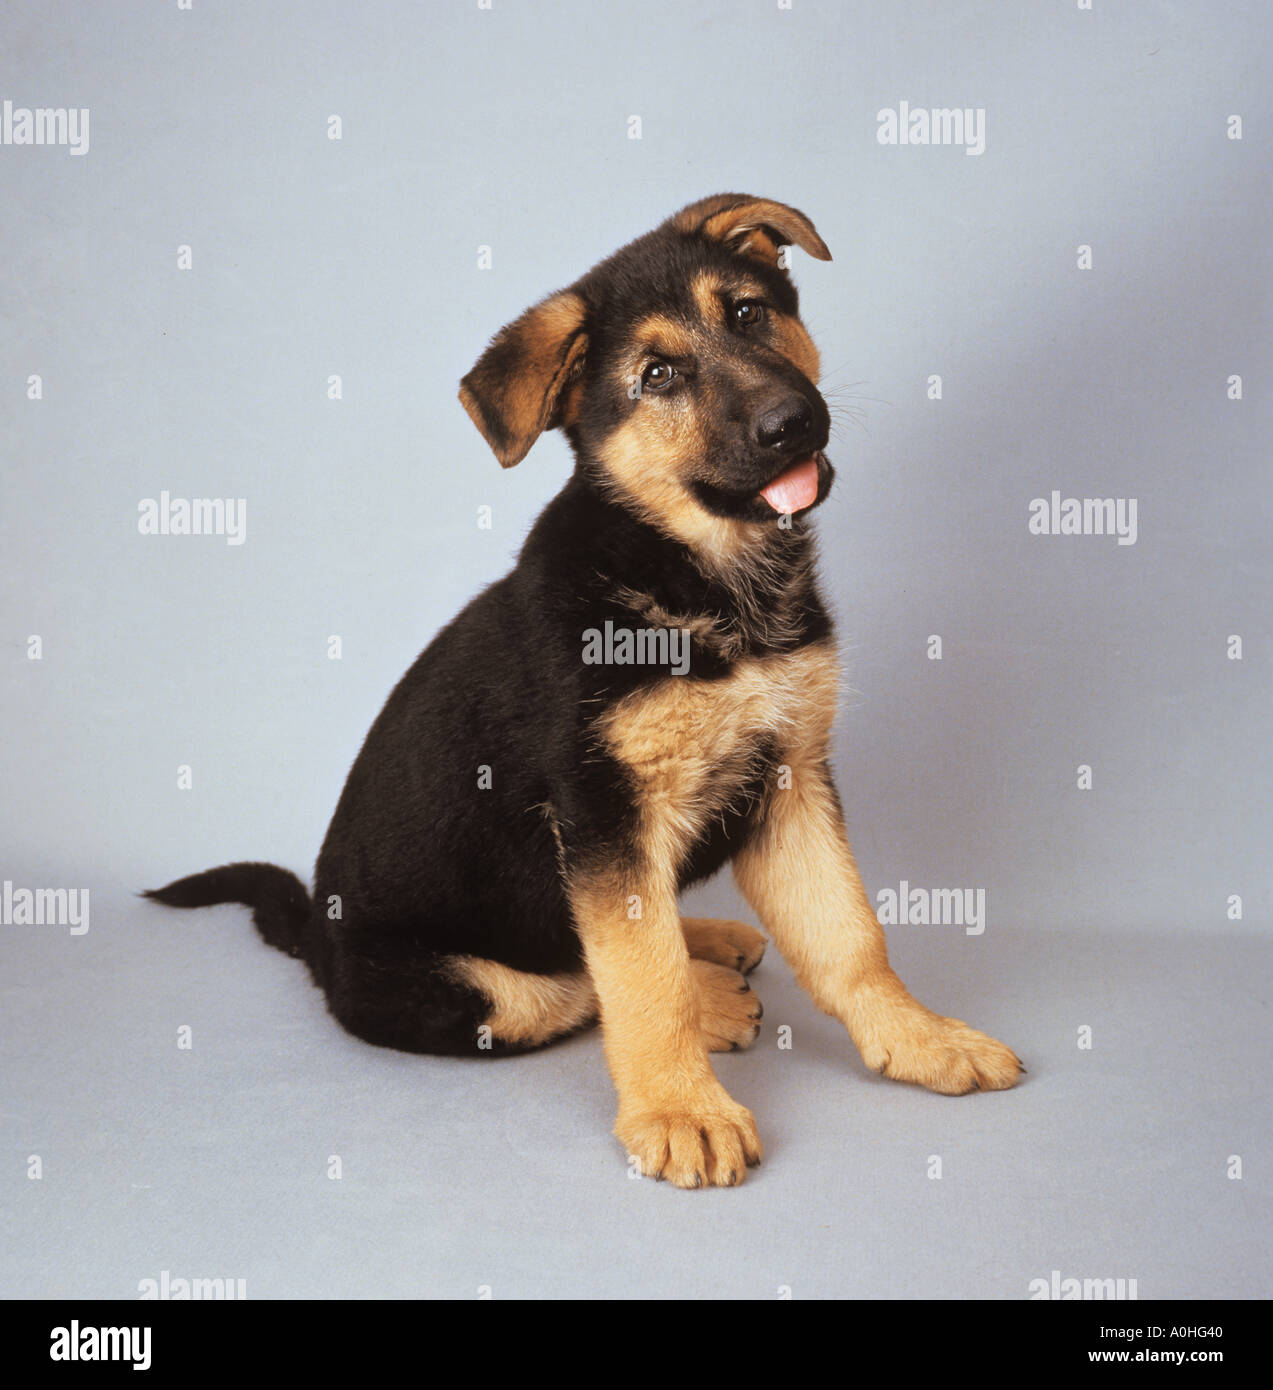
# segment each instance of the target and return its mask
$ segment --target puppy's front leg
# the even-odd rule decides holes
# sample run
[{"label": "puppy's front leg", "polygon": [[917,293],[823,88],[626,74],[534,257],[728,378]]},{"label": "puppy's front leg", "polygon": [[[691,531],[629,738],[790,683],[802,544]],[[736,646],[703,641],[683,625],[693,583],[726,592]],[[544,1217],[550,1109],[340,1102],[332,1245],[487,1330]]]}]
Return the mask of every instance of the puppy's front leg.
[{"label": "puppy's front leg", "polygon": [[606,871],[574,878],[571,887],[572,904],[588,967],[599,997],[605,1052],[620,1101],[615,1134],[638,1161],[643,1175],[667,1178],[679,1187],[741,1183],[747,1167],[760,1161],[761,1147],[752,1114],[728,1095],[712,1071],[700,1025],[698,995],[678,911],[674,885],[651,870]]},{"label": "puppy's front leg", "polygon": [[760,827],[733,863],[737,882],[815,1003],[845,1025],[868,1066],[892,1078],[915,1082],[946,1094],[1012,1087],[1023,1067],[1008,1047],[960,1021],[935,1014],[915,1001],[888,963],[884,935],[863,886],[847,838],[842,813],[827,764],[821,757],[792,754],[785,759],[792,770],[790,786],[770,792]]}]

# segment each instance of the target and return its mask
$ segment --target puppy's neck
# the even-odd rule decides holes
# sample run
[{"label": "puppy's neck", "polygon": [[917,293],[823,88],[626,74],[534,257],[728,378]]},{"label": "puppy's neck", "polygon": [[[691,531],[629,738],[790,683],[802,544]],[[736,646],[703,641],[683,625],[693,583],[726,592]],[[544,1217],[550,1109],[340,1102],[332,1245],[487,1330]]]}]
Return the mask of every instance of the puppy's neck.
[{"label": "puppy's neck", "polygon": [[717,633],[721,652],[735,657],[767,651],[790,650],[826,634],[827,621],[816,592],[814,539],[805,520],[795,517],[789,524],[721,521],[719,531],[706,523],[692,538],[679,534],[638,506],[595,470],[580,468],[573,485],[589,495],[596,512],[597,576],[614,600],[650,620],[679,617]]}]

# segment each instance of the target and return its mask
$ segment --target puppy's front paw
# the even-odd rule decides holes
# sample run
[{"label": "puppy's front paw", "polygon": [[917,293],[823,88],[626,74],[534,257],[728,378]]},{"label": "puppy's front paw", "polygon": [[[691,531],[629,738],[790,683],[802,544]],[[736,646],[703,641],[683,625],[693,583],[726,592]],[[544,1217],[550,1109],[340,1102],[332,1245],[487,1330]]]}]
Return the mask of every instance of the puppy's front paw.
[{"label": "puppy's front paw", "polygon": [[911,1007],[894,1009],[890,1014],[875,1018],[859,1046],[866,1065],[892,1079],[913,1082],[943,1094],[962,1095],[979,1089],[990,1090],[1007,1089],[1016,1084],[1024,1067],[1013,1051],[1002,1043],[956,1019],[938,1016],[911,1000]]},{"label": "puppy's front paw", "polygon": [[690,963],[699,1002],[700,1027],[705,1042],[710,1051],[730,1051],[750,1046],[759,1035],[763,1006],[751,987],[737,970],[702,959],[692,959]]},{"label": "puppy's front paw", "polygon": [[692,1105],[621,1112],[614,1131],[645,1176],[666,1179],[681,1188],[698,1188],[706,1185],[731,1186],[743,1182],[747,1167],[758,1165],[763,1154],[752,1113],[723,1094],[723,1103],[704,1110]]}]

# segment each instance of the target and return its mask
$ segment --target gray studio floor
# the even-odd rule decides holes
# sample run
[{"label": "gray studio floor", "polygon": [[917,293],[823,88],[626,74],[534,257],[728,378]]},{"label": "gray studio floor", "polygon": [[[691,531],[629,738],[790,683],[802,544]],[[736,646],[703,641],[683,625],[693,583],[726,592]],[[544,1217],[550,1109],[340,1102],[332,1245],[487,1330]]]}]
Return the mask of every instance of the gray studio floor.
[{"label": "gray studio floor", "polygon": [[[766,1006],[764,1031],[754,1050],[717,1059],[720,1077],[757,1114],[768,1157],[740,1189],[688,1192],[630,1177],[611,1135],[612,1094],[595,1031],[528,1058],[481,1063],[412,1057],[359,1044],[333,1024],[299,965],[259,944],[240,908],[179,915],[131,899],[123,890],[94,903],[93,929],[74,940],[60,928],[5,928],[3,948],[3,1295],[136,1298],[143,1279],[244,1279],[248,1298],[529,1298],[1026,1298],[1034,1279],[1135,1279],[1138,1297],[1247,1298],[1270,1294],[1267,1059],[1270,949],[1250,935],[1104,933],[1075,922],[1064,932],[1019,931],[973,941],[945,929],[893,929],[893,958],[918,997],[1009,1040],[1030,1066],[1019,1091],[948,1100],[869,1075],[836,1024],[817,1014],[772,952],[753,978]],[[731,910],[732,891],[721,885],[695,898],[698,909]],[[780,1025],[791,1027],[791,1049],[776,1046]],[[1243,1178],[1228,1177],[1231,1155],[1242,1158]],[[1079,1028],[1091,1027],[1092,1048],[1078,1048]]]}]

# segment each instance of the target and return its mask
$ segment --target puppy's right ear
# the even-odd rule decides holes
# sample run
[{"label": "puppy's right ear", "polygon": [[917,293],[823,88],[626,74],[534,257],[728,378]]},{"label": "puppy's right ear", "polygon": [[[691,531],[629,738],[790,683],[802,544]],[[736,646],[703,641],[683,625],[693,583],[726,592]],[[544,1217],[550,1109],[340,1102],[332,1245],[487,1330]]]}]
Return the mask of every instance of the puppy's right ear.
[{"label": "puppy's right ear", "polygon": [[544,430],[573,423],[578,394],[569,390],[581,371],[588,340],[583,330],[587,308],[581,296],[571,289],[550,296],[500,331],[461,384],[459,399],[504,468],[518,464]]}]

